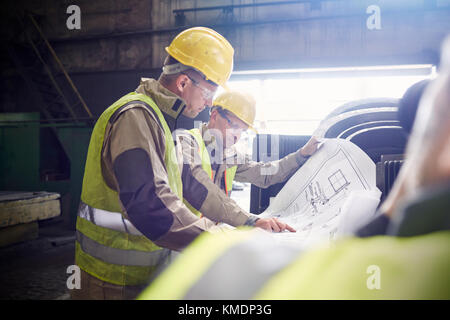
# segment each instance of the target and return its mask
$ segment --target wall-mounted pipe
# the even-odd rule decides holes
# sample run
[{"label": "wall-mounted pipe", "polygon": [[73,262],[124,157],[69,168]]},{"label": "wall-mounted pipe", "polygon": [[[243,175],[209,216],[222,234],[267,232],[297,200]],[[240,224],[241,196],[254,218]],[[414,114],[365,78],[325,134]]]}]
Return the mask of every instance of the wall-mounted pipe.
[{"label": "wall-mounted pipe", "polygon": [[[132,31],[113,33],[101,34],[67,38],[55,38],[50,40],[50,42],[55,44],[59,43],[81,41],[86,41],[111,38],[129,37],[130,36],[155,34],[176,33],[191,27],[198,26],[198,22],[196,25],[187,25],[183,26],[157,29],[144,29]],[[206,24],[202,26],[208,27],[213,29],[236,28],[244,26],[252,26],[268,24],[295,23],[322,20],[327,20],[353,18],[360,17],[366,19],[368,15],[364,12],[362,13],[322,16],[302,18],[285,19],[241,22],[228,23],[208,25]],[[449,7],[445,7],[425,9],[407,9],[386,11],[382,12],[384,17],[394,15],[398,17],[416,13],[423,14],[426,12],[430,12],[434,11],[439,12],[450,12],[450,5]]]},{"label": "wall-mounted pipe", "polygon": [[347,0],[293,0],[291,1],[287,1],[265,2],[248,4],[230,5],[215,6],[191,8],[175,9],[172,12],[175,14],[181,14],[187,12],[208,11],[221,10],[226,11],[230,11],[234,9],[254,7],[287,5],[309,3],[313,6],[315,6],[319,3],[326,2],[336,2],[349,1]]}]

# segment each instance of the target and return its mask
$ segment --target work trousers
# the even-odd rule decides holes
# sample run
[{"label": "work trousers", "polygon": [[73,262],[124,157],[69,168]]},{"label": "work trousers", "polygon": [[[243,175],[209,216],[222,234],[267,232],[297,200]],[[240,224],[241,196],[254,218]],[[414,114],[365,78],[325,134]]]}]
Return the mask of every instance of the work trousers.
[{"label": "work trousers", "polygon": [[71,299],[74,300],[131,300],[136,298],[139,294],[145,287],[145,285],[139,286],[122,286],[109,283],[101,280],[81,270],[81,289],[74,289],[70,290]]}]

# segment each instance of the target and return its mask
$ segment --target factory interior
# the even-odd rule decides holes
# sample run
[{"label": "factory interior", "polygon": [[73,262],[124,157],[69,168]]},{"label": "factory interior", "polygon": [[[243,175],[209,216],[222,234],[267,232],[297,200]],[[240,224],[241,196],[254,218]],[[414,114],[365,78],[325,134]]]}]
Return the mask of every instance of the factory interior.
[{"label": "factory interior", "polygon": [[[266,300],[246,308],[221,305],[219,310],[171,306],[175,314],[204,316],[249,315],[276,315],[276,307],[268,308],[269,300],[450,299],[449,197],[438,198],[446,214],[433,216],[433,221],[416,217],[414,227],[401,227],[396,214],[411,195],[438,185],[448,195],[450,176],[448,167],[411,191],[408,179],[424,167],[416,150],[420,140],[429,168],[441,169],[439,159],[450,159],[450,151],[437,124],[426,123],[428,109],[450,106],[450,0],[111,0],[13,0],[2,1],[0,113],[0,300],[150,299],[155,300]],[[226,167],[223,178],[213,177],[221,171],[205,137],[185,134],[195,128],[205,128],[218,122],[238,134],[232,147],[223,142],[224,154],[231,150],[246,157],[243,163]],[[320,260],[304,252],[311,252],[319,236],[339,248]],[[417,84],[426,84],[415,102],[417,111],[405,110],[406,94]],[[238,91],[251,97],[237,107],[242,113],[220,99]],[[355,242],[354,249],[368,245],[365,254],[352,256],[348,247],[338,247],[341,235]],[[184,163],[186,140],[203,163]],[[434,126],[437,138],[421,138],[421,128]],[[343,225],[344,218],[358,211],[358,226]],[[194,93],[205,99],[191,115]],[[185,49],[201,56],[200,60],[183,60]],[[387,216],[381,232],[369,221]],[[449,128],[450,111],[435,120]],[[135,115],[146,114],[133,125],[120,129]],[[121,226],[101,225],[114,215]],[[264,229],[264,235],[243,236],[239,234]],[[403,256],[399,236],[410,242]],[[435,212],[426,200],[418,210]],[[276,168],[279,176],[262,173],[265,168]],[[413,264],[417,269],[413,280],[406,281]],[[131,93],[140,99],[118,100]],[[162,266],[143,267],[156,259]],[[180,165],[172,165],[172,150]],[[144,90],[156,87],[155,97]],[[250,114],[246,114],[245,103],[252,104]],[[218,241],[231,233],[226,245]],[[417,224],[430,230],[416,232]],[[270,260],[262,248],[275,254]],[[99,295],[89,288],[102,287]],[[136,150],[145,151],[144,161]],[[163,102],[171,103],[167,112]],[[181,129],[181,139],[174,136]]]}]

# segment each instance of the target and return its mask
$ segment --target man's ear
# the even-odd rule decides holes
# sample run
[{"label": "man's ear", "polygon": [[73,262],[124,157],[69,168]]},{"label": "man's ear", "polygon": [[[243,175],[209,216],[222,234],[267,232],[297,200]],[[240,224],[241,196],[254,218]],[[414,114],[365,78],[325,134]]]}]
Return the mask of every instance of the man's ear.
[{"label": "man's ear", "polygon": [[210,114],[210,117],[209,122],[213,124],[215,124],[217,117],[218,112],[216,108],[215,110],[212,110]]},{"label": "man's ear", "polygon": [[180,74],[177,78],[175,82],[177,90],[181,93],[184,92],[185,89],[189,80],[189,79],[186,75],[182,74]]}]

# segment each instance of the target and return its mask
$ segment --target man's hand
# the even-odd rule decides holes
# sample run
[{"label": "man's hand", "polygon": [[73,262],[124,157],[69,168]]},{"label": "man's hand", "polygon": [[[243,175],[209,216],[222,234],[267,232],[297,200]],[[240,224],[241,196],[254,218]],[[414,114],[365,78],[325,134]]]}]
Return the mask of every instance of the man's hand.
[{"label": "man's hand", "polygon": [[291,232],[296,232],[296,230],[291,227],[287,224],[282,222],[275,218],[261,218],[256,221],[254,227],[258,227],[271,232],[281,232],[287,230]]},{"label": "man's hand", "polygon": [[317,140],[317,138],[313,136],[300,150],[301,155],[305,157],[313,155],[316,152],[321,141]]}]

